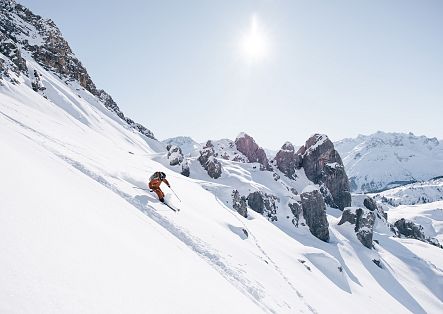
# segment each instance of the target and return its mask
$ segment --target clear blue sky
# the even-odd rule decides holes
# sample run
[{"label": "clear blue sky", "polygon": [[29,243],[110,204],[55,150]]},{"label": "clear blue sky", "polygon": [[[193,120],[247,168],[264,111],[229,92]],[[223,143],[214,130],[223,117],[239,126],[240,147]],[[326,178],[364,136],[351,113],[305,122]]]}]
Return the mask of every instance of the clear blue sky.
[{"label": "clear blue sky", "polygon": [[[17,0],[35,13],[54,20],[78,57],[85,65],[97,86],[109,92],[126,114],[150,128],[159,139],[186,134],[198,141],[222,138],[235,138],[239,132],[244,131],[254,136],[260,145],[275,149],[288,140],[296,144],[303,143],[310,134],[317,132],[326,133],[334,140],[378,131],[410,132],[443,138],[443,0],[390,0],[356,1],[311,0],[213,1],[147,1],[135,0],[117,1]],[[252,15],[256,17],[268,53],[259,61],[252,62],[240,47],[243,37],[250,31]]]}]

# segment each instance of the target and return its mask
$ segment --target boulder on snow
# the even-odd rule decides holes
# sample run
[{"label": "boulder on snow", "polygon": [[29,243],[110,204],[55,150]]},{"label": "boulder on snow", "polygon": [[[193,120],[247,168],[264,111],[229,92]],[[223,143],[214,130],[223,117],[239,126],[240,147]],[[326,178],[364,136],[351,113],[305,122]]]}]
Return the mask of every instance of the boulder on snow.
[{"label": "boulder on snow", "polygon": [[235,141],[236,149],[240,152],[247,158],[250,163],[256,162],[260,163],[260,170],[273,170],[269,163],[267,156],[263,148],[259,147],[255,141],[252,137],[246,134],[242,133],[237,137]]},{"label": "boulder on snow", "polygon": [[241,196],[238,190],[233,190],[232,195],[231,194],[232,198],[233,208],[241,215],[246,218],[247,216],[247,200],[245,196]]},{"label": "boulder on snow", "polygon": [[181,165],[182,169],[181,170],[181,174],[184,176],[189,177],[190,175],[190,169],[189,164],[187,160],[184,160]]},{"label": "boulder on snow", "polygon": [[183,154],[181,148],[175,145],[169,144],[168,144],[166,148],[167,148],[168,154],[167,152],[167,157],[171,166],[179,165],[183,160],[184,159]]},{"label": "boulder on snow", "polygon": [[271,221],[277,221],[276,213],[277,209],[276,201],[278,201],[278,198],[276,196],[261,192],[262,191],[256,191],[249,194],[247,198],[248,204],[249,207],[256,212],[260,213],[266,217]]},{"label": "boulder on snow", "polygon": [[33,71],[34,79],[31,84],[32,89],[36,92],[43,91],[46,89],[43,85],[41,81],[40,74],[35,70]]},{"label": "boulder on snow", "polygon": [[372,248],[373,229],[374,227],[376,216],[374,211],[367,209],[358,208],[352,207],[347,207],[343,212],[340,221],[337,225],[341,225],[347,222],[355,226],[354,229],[359,240],[364,246],[370,249]]},{"label": "boulder on snow", "polygon": [[288,203],[289,208],[290,208],[292,213],[294,216],[293,220],[292,221],[295,226],[298,227],[299,223],[300,216],[302,212],[302,203],[298,201],[297,201],[293,203]]},{"label": "boulder on snow", "polygon": [[401,218],[394,223],[394,231],[398,236],[402,235],[408,238],[416,239],[420,241],[425,242],[438,247],[443,249],[443,247],[436,238],[427,237],[424,232],[424,228],[420,225],[408,220]]},{"label": "boulder on snow", "polygon": [[386,223],[387,217],[387,213],[384,212],[383,206],[379,206],[375,200],[371,197],[365,194],[352,194],[352,207],[358,207],[365,208],[369,210],[374,212],[377,218],[380,219],[384,220],[384,223]]},{"label": "boulder on snow", "polygon": [[402,235],[408,238],[411,238],[416,239],[421,241],[425,241],[426,239],[422,226],[411,221],[409,221],[403,218],[399,219],[401,220],[397,220],[394,224],[395,228],[397,228],[398,232]]},{"label": "boulder on snow", "polygon": [[276,155],[273,161],[279,170],[286,175],[289,179],[296,179],[296,173],[295,175],[296,170],[301,168],[302,159],[301,155],[296,153],[294,146],[290,142],[286,142],[281,148]]},{"label": "boulder on snow", "polygon": [[368,196],[364,199],[363,203],[366,208],[372,211],[377,211],[378,209],[377,205],[375,200],[369,196]]},{"label": "boulder on snow", "polygon": [[217,160],[213,145],[211,141],[210,142],[209,140],[200,152],[200,157],[199,155],[198,160],[202,166],[207,172],[210,177],[216,179],[220,177],[222,172],[222,168],[221,163]]},{"label": "boulder on snow", "polygon": [[329,226],[326,215],[326,208],[324,200],[322,194],[317,190],[310,191],[304,192],[300,194],[302,207],[303,215],[311,233],[315,236],[321,240],[326,242],[329,241]]},{"label": "boulder on snow", "polygon": [[[322,191],[328,204],[332,207],[338,208],[342,210],[351,205],[351,195],[349,191],[349,182],[341,159],[333,144],[326,135],[315,134],[306,141],[305,145],[300,148],[297,153],[302,155],[302,165],[308,178],[315,183],[324,186]],[[329,198],[326,189],[331,193]]]}]

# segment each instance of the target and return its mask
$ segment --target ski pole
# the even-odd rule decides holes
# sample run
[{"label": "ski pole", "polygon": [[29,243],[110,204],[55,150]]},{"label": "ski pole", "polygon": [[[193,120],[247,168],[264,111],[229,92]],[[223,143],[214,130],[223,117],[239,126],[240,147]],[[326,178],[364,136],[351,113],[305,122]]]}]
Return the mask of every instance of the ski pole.
[{"label": "ski pole", "polygon": [[171,187],[169,187],[170,189],[175,195],[180,202],[183,202],[181,200],[176,193]]}]

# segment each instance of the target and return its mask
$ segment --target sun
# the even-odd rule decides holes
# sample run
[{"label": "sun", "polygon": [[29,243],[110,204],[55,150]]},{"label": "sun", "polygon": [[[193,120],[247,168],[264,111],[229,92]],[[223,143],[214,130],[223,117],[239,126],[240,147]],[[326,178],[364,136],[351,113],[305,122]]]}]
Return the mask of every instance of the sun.
[{"label": "sun", "polygon": [[266,32],[263,27],[259,22],[257,15],[252,15],[251,21],[249,29],[243,36],[241,40],[241,49],[242,53],[246,60],[250,61],[255,62],[261,61],[267,57],[269,48],[268,40]]}]

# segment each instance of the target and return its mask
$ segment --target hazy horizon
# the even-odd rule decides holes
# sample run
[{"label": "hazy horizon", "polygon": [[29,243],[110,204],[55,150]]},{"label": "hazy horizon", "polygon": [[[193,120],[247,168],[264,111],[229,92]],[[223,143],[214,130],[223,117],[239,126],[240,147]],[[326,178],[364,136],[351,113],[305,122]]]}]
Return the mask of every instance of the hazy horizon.
[{"label": "hazy horizon", "polygon": [[17,0],[37,14],[54,20],[76,55],[87,69],[97,87],[106,90],[114,99],[125,114],[153,131],[159,140],[177,136],[190,136],[199,143],[209,139],[234,138],[242,131],[252,135],[261,146],[275,150],[288,140],[299,146],[313,133],[325,133],[334,141],[376,131],[413,133],[443,139],[441,120],[443,116],[443,21],[443,1],[373,1],[369,2],[339,1],[229,1],[219,2],[197,1],[164,1],[160,3],[148,1],[105,2],[40,0]]}]

